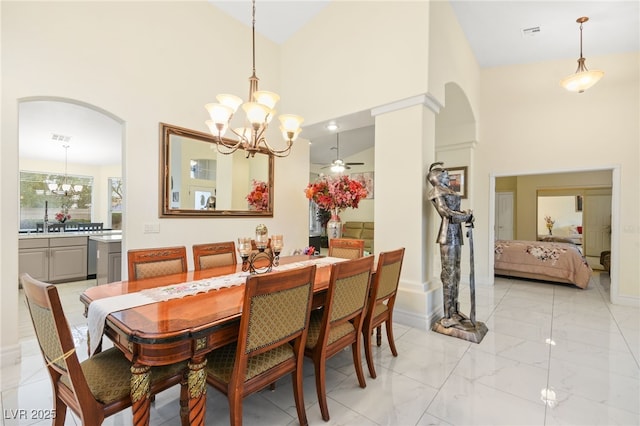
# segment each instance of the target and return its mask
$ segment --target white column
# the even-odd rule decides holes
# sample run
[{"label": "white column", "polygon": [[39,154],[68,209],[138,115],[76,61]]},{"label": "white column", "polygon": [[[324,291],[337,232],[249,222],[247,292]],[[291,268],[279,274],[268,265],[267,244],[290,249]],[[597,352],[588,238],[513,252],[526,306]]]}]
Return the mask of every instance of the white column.
[{"label": "white column", "polygon": [[435,161],[435,115],[440,108],[440,104],[428,95],[422,95],[371,110],[375,120],[375,224],[376,252],[391,250],[405,246],[405,254],[394,316],[397,321],[420,328],[428,328],[432,322],[442,316],[440,281],[434,273],[435,240],[436,230],[433,217],[436,213],[426,198],[426,192],[429,188],[424,181],[430,164]]}]

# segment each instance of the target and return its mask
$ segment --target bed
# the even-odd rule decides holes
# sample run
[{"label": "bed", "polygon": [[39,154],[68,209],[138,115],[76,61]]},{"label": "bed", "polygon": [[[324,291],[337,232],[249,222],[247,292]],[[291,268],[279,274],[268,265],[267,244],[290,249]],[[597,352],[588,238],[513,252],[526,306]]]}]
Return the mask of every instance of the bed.
[{"label": "bed", "polygon": [[576,245],[569,243],[538,241],[497,240],[494,247],[494,273],[497,275],[573,284],[583,289],[587,287],[593,271]]}]

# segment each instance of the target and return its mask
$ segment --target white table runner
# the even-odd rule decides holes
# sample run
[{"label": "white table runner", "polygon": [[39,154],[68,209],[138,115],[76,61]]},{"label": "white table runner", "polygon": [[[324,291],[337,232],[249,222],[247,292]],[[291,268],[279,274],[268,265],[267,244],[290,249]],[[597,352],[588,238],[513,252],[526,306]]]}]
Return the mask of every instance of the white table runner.
[{"label": "white table runner", "polygon": [[[135,307],[164,301],[233,286],[244,284],[250,272],[239,272],[233,274],[165,286],[96,300],[90,303],[87,316],[88,322],[90,352],[92,356],[100,343],[103,335],[106,318],[110,313]],[[273,268],[273,271],[283,271],[311,265],[321,267],[347,260],[333,257],[325,257],[284,264]]]}]

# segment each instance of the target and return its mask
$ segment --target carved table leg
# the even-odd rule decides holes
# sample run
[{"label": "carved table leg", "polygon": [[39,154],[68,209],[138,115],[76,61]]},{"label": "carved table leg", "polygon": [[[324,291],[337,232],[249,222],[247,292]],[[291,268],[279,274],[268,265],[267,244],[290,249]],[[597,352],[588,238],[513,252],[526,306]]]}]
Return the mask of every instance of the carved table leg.
[{"label": "carved table leg", "polygon": [[188,364],[189,369],[187,381],[188,383],[188,398],[189,420],[189,425],[195,425],[204,426],[205,422],[206,406],[206,373],[204,369],[207,362],[206,358],[201,360],[190,360]]},{"label": "carved table leg", "polygon": [[151,403],[149,398],[150,394],[150,366],[140,365],[133,365],[131,368],[131,393],[133,417],[133,422],[134,426],[148,426],[150,419],[150,407]]}]

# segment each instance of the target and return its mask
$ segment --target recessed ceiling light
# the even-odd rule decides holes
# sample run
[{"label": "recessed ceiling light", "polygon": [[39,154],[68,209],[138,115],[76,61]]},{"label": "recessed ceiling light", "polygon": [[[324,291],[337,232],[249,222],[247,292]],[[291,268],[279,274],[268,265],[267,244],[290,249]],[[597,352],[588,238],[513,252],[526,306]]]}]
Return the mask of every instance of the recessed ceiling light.
[{"label": "recessed ceiling light", "polygon": [[331,122],[327,124],[326,128],[327,130],[334,131],[338,129],[339,128],[337,124],[335,122]]}]

